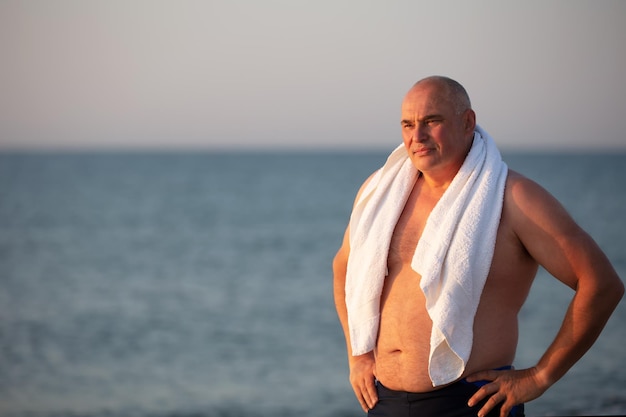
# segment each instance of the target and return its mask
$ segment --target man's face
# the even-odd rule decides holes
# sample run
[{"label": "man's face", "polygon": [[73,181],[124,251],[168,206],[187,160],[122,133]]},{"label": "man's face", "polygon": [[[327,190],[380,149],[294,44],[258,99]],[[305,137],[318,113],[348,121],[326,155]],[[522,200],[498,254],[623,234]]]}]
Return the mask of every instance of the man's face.
[{"label": "man's face", "polygon": [[460,114],[456,114],[454,103],[444,97],[439,86],[432,83],[427,83],[412,88],[407,94],[402,104],[401,119],[403,142],[414,165],[418,170],[426,173],[443,169],[458,170],[468,152],[473,136],[474,122],[472,110],[468,110]]}]

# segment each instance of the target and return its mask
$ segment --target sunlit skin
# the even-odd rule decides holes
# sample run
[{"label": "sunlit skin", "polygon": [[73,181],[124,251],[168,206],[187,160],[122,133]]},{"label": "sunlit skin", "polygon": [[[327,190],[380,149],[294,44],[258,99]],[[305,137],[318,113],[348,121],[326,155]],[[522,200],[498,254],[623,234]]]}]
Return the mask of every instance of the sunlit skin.
[{"label": "sunlit skin", "polygon": [[454,176],[462,164],[471,146],[474,133],[475,115],[471,109],[466,109],[461,115],[457,115],[453,104],[438,97],[436,86],[427,84],[415,87],[408,92],[402,104],[401,111],[401,125],[403,141],[410,158],[417,169],[424,174],[429,173],[423,177],[436,182],[432,186],[446,187]]},{"label": "sunlit skin", "polygon": [[[479,390],[469,401],[470,406],[488,398],[478,415],[485,415],[498,404],[502,404],[501,416],[505,417],[514,405],[535,399],[559,379],[588,349],[595,340],[622,296],[623,284],[606,257],[589,235],[576,224],[558,201],[536,183],[513,171],[509,171],[493,260],[475,317],[473,349],[462,378],[493,381]],[[411,268],[410,263],[429,214],[456,174],[471,146],[475,124],[475,114],[469,107],[460,111],[442,94],[443,88],[437,81],[424,81],[415,85],[406,95],[401,108],[401,125],[403,141],[412,163],[421,172],[393,232],[387,261],[389,273],[385,280],[381,302],[381,318],[377,344],[373,352],[358,356],[351,355],[344,290],[347,262],[350,252],[348,230],[333,263],[335,304],[346,338],[350,370],[350,382],[364,411],[373,408],[377,401],[374,377],[390,389],[414,392],[429,392],[442,387],[433,387],[428,375],[429,346],[432,323],[426,311],[424,297],[419,287],[420,276]],[[491,371],[496,368],[513,364],[518,338],[518,314],[526,299],[539,264],[575,292],[561,328],[555,339],[533,368],[507,371]]]}]

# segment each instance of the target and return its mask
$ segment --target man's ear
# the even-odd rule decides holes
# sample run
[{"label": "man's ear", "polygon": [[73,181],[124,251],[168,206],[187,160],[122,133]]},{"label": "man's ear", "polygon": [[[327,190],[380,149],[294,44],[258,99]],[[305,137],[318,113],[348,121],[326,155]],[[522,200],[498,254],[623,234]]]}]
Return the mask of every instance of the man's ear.
[{"label": "man's ear", "polygon": [[464,125],[464,129],[467,135],[472,134],[473,134],[474,131],[476,126],[476,117],[475,112],[471,109],[467,109],[464,113],[463,117]]}]

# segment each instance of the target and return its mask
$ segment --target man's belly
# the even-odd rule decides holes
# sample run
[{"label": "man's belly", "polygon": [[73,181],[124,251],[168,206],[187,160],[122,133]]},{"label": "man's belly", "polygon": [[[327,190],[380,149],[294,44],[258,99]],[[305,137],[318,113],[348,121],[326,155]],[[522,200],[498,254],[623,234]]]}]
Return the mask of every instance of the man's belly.
[{"label": "man's belly", "polygon": [[417,354],[400,350],[390,351],[383,351],[377,348],[376,355],[376,378],[386,387],[393,390],[413,392],[428,392],[437,389],[433,387],[428,374],[428,355],[425,361]]},{"label": "man's belly", "polygon": [[[425,307],[425,299],[418,283],[419,276],[413,272],[408,274],[402,273],[390,275],[386,281],[381,300],[381,315],[378,339],[376,350],[376,378],[389,389],[412,392],[429,392],[442,387],[433,387],[428,371],[432,322]],[[515,314],[503,314],[498,301],[494,302],[488,295],[479,306],[474,326],[474,337],[472,353],[461,378],[477,371],[496,368],[512,364],[517,342],[517,320]]]},{"label": "man's belly", "polygon": [[377,346],[375,351],[376,357],[376,377],[385,386],[393,390],[416,392],[427,392],[433,390],[428,371],[428,362],[432,322],[425,308],[425,298],[419,286],[419,275],[409,269],[404,269],[395,274],[390,274],[386,280],[381,300],[381,315]]},{"label": "man's belly", "polygon": [[[375,351],[376,357],[376,378],[388,389],[411,392],[429,392],[442,388],[443,386],[433,387],[428,371],[429,367],[430,333],[423,336],[425,343],[421,341],[412,346],[407,346],[401,340],[395,348],[389,343],[390,339],[384,340],[384,334],[380,334],[378,344]],[[473,344],[473,349],[465,369],[459,379],[463,378],[473,373],[484,370],[495,369],[505,366],[513,365],[517,337],[488,336],[480,332]]]}]

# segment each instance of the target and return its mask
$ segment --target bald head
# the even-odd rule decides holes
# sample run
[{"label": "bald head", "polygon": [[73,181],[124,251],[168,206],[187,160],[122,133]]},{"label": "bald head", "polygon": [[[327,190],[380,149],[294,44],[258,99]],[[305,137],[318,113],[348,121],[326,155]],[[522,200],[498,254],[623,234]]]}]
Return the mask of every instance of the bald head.
[{"label": "bald head", "polygon": [[[449,78],[436,76],[423,79],[416,83],[407,93],[402,103],[401,110],[401,121],[403,140],[410,153],[415,146],[422,147],[427,142],[446,144],[446,152],[462,161],[472,145],[476,123],[476,116],[470,105],[470,100],[464,88],[457,82]],[[422,164],[422,160],[417,157],[416,163]]]},{"label": "bald head", "polygon": [[450,78],[442,76],[432,76],[423,79],[414,84],[412,89],[424,87],[435,87],[438,91],[438,95],[439,99],[446,101],[452,104],[457,115],[462,113],[471,108],[471,103],[468,95],[464,87],[456,81]]}]

